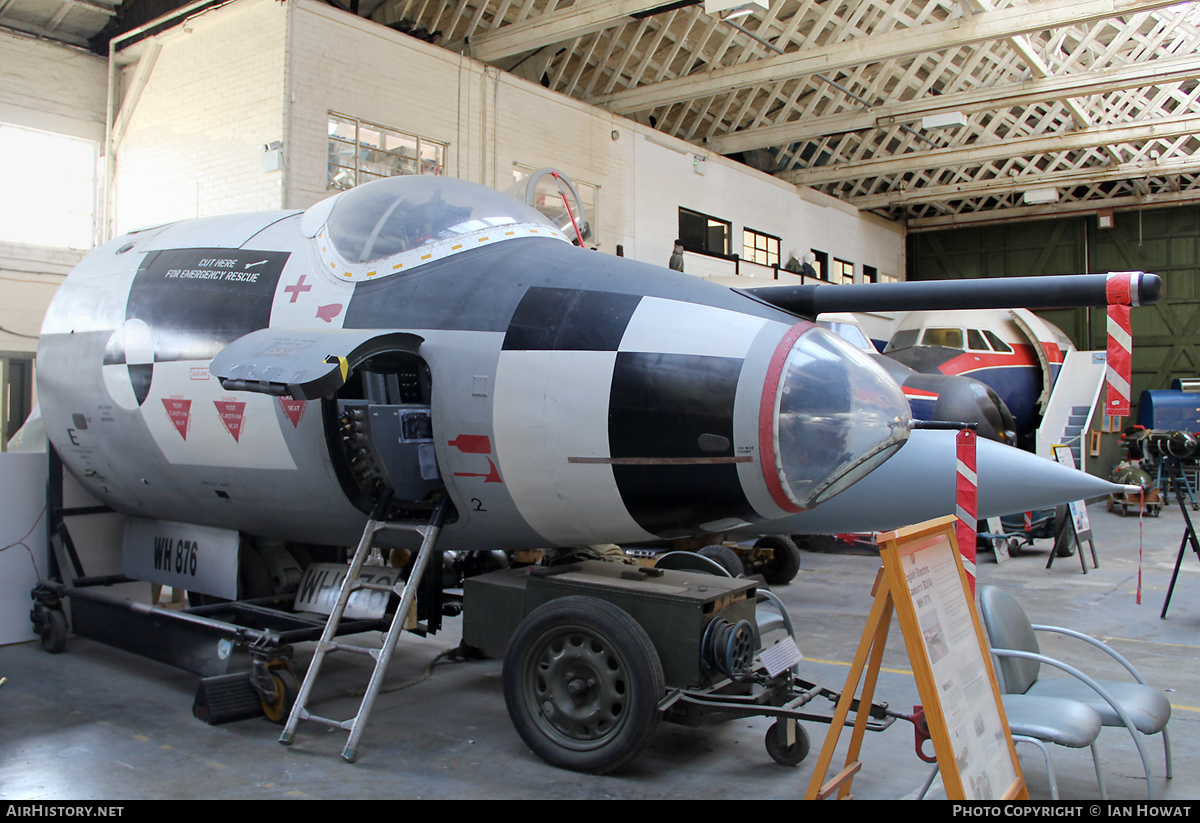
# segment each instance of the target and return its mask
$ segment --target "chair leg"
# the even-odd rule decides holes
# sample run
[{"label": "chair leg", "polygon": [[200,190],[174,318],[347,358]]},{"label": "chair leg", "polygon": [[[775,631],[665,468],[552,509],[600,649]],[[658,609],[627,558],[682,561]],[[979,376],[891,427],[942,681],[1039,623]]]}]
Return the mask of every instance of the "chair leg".
[{"label": "chair leg", "polygon": [[935,779],[938,775],[940,770],[940,766],[935,764],[926,779],[916,799],[923,799],[932,786]]},{"label": "chair leg", "polygon": [[1103,777],[1099,760],[1096,741],[1094,741],[1090,746],[1097,778],[1099,793],[1100,800],[1107,800],[1106,788]]},{"label": "chair leg", "polygon": [[1011,739],[1015,742],[1023,742],[1030,743],[1038,747],[1044,755],[1052,799],[1057,801],[1059,798],[1055,773],[1054,772],[1050,753],[1048,747],[1040,739],[1013,734]]}]

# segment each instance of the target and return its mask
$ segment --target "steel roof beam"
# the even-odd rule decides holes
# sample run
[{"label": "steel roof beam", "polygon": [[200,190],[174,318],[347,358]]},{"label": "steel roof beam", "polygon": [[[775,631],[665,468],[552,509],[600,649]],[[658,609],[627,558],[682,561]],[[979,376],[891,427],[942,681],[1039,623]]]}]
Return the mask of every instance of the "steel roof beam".
[{"label": "steel roof beam", "polygon": [[983,163],[1011,158],[1097,147],[1115,143],[1127,143],[1184,136],[1200,132],[1200,114],[1160,119],[1129,126],[1103,126],[1047,136],[1043,135],[918,152],[875,160],[854,161],[785,172],[780,177],[797,185],[821,185],[849,179],[874,177],[937,168],[973,166]]},{"label": "steel roof beam", "polygon": [[549,14],[530,17],[520,22],[505,25],[486,33],[469,38],[466,50],[471,57],[486,62],[491,62],[617,26],[630,20],[633,15],[663,6],[662,0],[592,0]]},{"label": "steel roof beam", "polygon": [[1153,163],[1134,163],[1102,168],[1086,168],[1056,173],[1024,175],[1013,177],[997,177],[959,184],[928,186],[851,198],[846,200],[860,209],[869,210],[892,206],[953,201],[987,196],[1017,193],[1030,189],[1070,187],[1117,180],[1171,177],[1176,175],[1200,173],[1200,159],[1188,159]]},{"label": "steel roof beam", "polygon": [[1053,76],[1007,86],[981,88],[968,91],[904,101],[888,102],[871,108],[752,129],[709,140],[706,146],[720,155],[779,145],[783,145],[829,135],[887,126],[893,123],[911,122],[932,114],[960,111],[966,113],[986,111],[1154,85],[1164,85],[1200,77],[1200,54],[1187,54],[1179,57],[1165,58],[1092,72]]},{"label": "steel roof beam", "polygon": [[622,114],[783,80],[947,49],[953,47],[1007,38],[1017,35],[1077,24],[1175,5],[1179,0],[1036,0],[1029,3],[965,17],[954,17],[914,28],[899,29],[716,69],[591,98],[586,101]]}]

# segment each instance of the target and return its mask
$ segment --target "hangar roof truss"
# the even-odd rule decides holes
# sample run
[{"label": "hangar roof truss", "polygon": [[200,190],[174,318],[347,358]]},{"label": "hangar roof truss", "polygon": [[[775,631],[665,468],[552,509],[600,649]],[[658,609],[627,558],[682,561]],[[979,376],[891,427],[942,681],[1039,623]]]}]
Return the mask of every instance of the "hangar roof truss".
[{"label": "hangar roof truss", "polygon": [[[451,49],[778,176],[916,228],[1044,214],[1200,201],[1200,0],[758,0],[744,16],[705,11],[704,0],[326,0],[375,21]],[[80,45],[109,25],[118,0],[0,0],[0,25]],[[165,0],[124,0],[119,15],[133,19],[140,5],[159,14]],[[1056,202],[1031,206],[1024,200],[1029,190],[1053,190]]]}]

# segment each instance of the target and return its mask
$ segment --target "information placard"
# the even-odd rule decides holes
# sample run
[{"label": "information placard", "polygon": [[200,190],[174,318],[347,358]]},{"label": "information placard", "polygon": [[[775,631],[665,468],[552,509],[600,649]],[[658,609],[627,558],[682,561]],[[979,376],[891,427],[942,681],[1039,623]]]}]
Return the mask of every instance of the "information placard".
[{"label": "information placard", "polygon": [[955,543],[953,516],[879,536],[881,557],[918,686],[948,798],[972,800],[1009,798],[1025,794],[1024,782],[1004,714],[1000,693],[985,637],[968,590],[961,558]]}]

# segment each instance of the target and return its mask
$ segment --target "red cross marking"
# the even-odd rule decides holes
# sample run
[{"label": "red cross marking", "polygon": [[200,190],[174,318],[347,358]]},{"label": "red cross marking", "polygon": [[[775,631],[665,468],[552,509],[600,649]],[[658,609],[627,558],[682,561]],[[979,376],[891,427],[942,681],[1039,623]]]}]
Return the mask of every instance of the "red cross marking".
[{"label": "red cross marking", "polygon": [[307,275],[302,275],[295,284],[285,287],[284,291],[292,294],[289,302],[294,303],[302,292],[310,291],[313,286],[303,284]]}]

